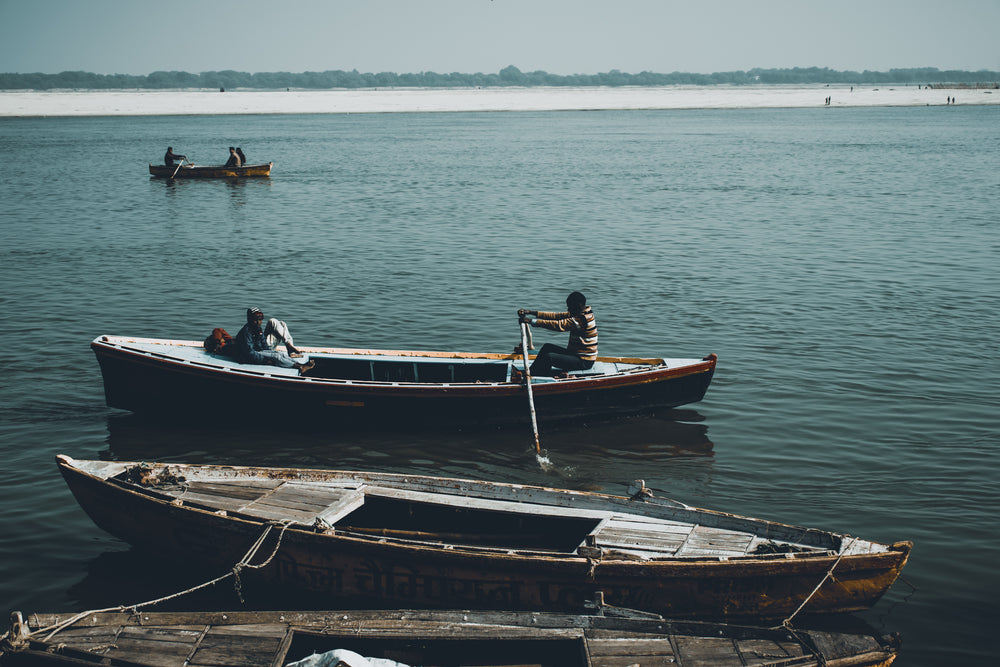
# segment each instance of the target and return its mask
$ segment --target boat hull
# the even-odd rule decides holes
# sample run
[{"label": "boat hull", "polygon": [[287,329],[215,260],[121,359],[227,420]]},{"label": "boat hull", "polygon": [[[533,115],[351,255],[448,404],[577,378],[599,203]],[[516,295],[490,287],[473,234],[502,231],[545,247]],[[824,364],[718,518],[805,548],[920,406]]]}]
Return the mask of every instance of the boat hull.
[{"label": "boat hull", "polygon": [[[275,529],[264,542],[254,563],[261,562],[276,548],[272,561],[260,570],[243,569],[243,577],[328,596],[330,601],[413,607],[556,611],[578,613],[601,594],[609,605],[644,610],[675,618],[728,618],[785,619],[801,608],[802,613],[854,612],[871,608],[895,581],[906,562],[911,544],[902,542],[880,553],[840,554],[824,551],[804,557],[708,558],[617,559],[566,554],[438,549],[291,527],[283,531]],[[126,542],[158,554],[169,554],[210,567],[209,572],[225,571],[241,560],[266,527],[268,522],[201,509],[107,481],[79,469],[62,456],[58,465],[75,498],[98,526]],[[821,586],[830,570],[835,570],[834,579]]]},{"label": "boat hull", "polygon": [[215,166],[204,166],[184,165],[179,167],[175,166],[157,165],[149,164],[149,172],[151,176],[160,178],[209,179],[237,178],[248,177],[269,177],[273,163],[266,163],[237,167]]},{"label": "boat hull", "polygon": [[[340,380],[333,378],[312,378],[280,373],[267,366],[242,367],[234,363],[192,363],[188,360],[146,353],[103,336],[91,344],[102,370],[107,406],[138,412],[214,419],[254,414],[265,420],[269,414],[287,421],[361,425],[371,428],[407,428],[414,425],[530,424],[530,409],[524,385],[504,381],[494,382],[436,383]],[[713,377],[716,361],[713,357],[682,368],[654,368],[641,372],[533,384],[534,403],[539,423],[593,419],[637,414],[694,403],[703,399]]]}]

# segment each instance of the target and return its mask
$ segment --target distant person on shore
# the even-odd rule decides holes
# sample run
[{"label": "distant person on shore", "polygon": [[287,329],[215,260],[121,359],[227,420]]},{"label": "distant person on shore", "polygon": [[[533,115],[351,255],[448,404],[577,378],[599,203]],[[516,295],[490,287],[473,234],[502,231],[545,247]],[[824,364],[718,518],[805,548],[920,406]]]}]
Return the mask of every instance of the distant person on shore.
[{"label": "distant person on shore", "polygon": [[236,147],[235,151],[238,156],[240,160],[241,166],[247,164],[247,161],[245,155],[240,147]]},{"label": "distant person on shore", "polygon": [[[285,322],[274,318],[269,319],[266,326],[262,326],[264,316],[261,308],[251,307],[246,312],[247,323],[241,329],[234,340],[236,360],[241,363],[272,365],[287,368],[297,368],[301,376],[314,367],[314,362],[310,360],[304,363],[297,362],[291,357],[300,357],[301,353],[293,344],[291,335]],[[275,349],[282,342],[288,353]]]},{"label": "distant person on shore", "polygon": [[[585,370],[592,367],[597,357],[598,334],[594,314],[582,293],[574,291],[566,299],[567,312],[547,312],[522,309],[518,311],[519,317],[533,327],[538,327],[556,331],[568,331],[570,334],[567,348],[548,343],[542,347],[530,368],[530,374],[538,376],[551,376],[555,368],[563,371],[578,370]],[[531,315],[537,319],[531,320]]]},{"label": "distant person on shore", "polygon": [[234,147],[229,147],[230,156],[228,160],[225,165],[227,167],[240,167],[242,163]]},{"label": "distant person on shore", "polygon": [[164,164],[168,167],[173,167],[176,160],[187,160],[186,156],[182,155],[174,154],[172,150],[172,147],[168,147],[164,157]]}]

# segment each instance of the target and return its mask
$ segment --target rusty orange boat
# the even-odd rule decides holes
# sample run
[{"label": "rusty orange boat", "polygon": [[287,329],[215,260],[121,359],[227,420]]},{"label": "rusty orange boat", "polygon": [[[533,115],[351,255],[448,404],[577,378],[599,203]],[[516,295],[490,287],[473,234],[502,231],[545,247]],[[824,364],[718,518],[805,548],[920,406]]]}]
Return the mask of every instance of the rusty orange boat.
[{"label": "rusty orange boat", "polygon": [[844,534],[789,525],[692,507],[676,501],[653,498],[641,482],[625,496],[503,483],[388,473],[84,460],[59,455],[58,466],[75,498],[98,526],[132,545],[225,571],[241,563],[244,588],[253,579],[314,591],[334,601],[366,601],[401,606],[578,612],[597,597],[614,606],[643,610],[674,618],[723,618],[788,619],[799,613],[850,612],[871,608],[897,579],[913,545],[909,542],[884,544]]}]

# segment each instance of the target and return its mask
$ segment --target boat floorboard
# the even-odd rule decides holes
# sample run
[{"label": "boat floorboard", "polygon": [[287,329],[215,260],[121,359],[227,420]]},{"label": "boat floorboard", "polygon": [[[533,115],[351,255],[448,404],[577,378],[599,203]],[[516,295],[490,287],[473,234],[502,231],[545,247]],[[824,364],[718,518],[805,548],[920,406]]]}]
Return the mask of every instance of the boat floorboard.
[{"label": "boat floorboard", "polygon": [[601,521],[592,533],[593,545],[611,553],[625,554],[645,560],[674,557],[696,558],[701,557],[724,558],[744,556],[762,540],[751,533],[656,518],[605,511],[551,506],[539,503],[487,499],[458,494],[453,495],[367,485],[338,479],[332,483],[248,478],[233,481],[217,480],[191,480],[183,487],[161,490],[188,503],[216,511],[234,512],[265,520],[286,521],[311,526],[319,519],[331,525],[365,503],[365,495],[401,500],[540,515],[595,518]]}]

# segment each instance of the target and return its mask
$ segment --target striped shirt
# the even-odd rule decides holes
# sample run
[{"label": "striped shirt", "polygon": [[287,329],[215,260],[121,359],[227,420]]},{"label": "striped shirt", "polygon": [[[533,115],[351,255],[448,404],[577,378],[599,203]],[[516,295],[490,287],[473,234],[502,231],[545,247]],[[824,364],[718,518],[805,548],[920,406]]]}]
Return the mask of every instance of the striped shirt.
[{"label": "striped shirt", "polygon": [[581,359],[588,361],[596,360],[598,347],[598,335],[594,313],[588,304],[579,315],[573,316],[567,312],[538,312],[533,325],[539,327],[555,331],[569,331],[570,335],[567,349]]}]

